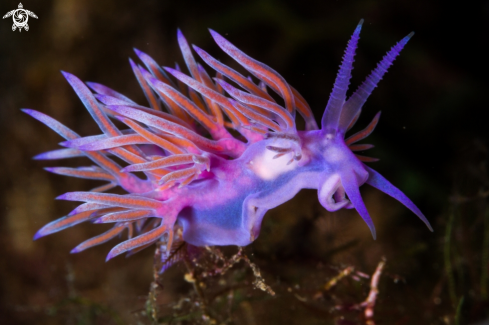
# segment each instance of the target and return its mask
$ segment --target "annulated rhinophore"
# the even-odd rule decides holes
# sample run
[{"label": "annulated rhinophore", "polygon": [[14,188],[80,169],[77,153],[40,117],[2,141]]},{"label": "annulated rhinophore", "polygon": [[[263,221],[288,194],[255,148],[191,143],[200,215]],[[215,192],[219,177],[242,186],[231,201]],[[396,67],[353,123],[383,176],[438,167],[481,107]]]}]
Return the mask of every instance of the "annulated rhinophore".
[{"label": "annulated rhinophore", "polygon": [[[193,45],[194,50],[213,71],[214,78],[195,60],[191,48],[179,30],[178,41],[190,75],[184,73],[178,68],[162,68],[144,52],[134,50],[144,66],[129,61],[151,107],[139,105],[118,92],[96,83],[85,84],[72,74],[63,73],[103,133],[83,138],[46,114],[28,109],[23,111],[48,126],[67,140],[60,144],[66,148],[40,154],[34,159],[49,160],[85,156],[97,165],[77,168],[55,167],[45,169],[56,174],[107,181],[107,184],[87,192],[72,192],[61,195],[58,199],[84,202],[66,216],[47,224],[36,233],[35,239],[87,221],[114,224],[110,230],[75,247],[71,253],[76,253],[114,238],[127,230],[128,239],[114,247],[107,256],[107,260],[123,253],[131,254],[160,241],[167,253],[183,242],[196,246],[215,245],[248,245],[258,237],[263,217],[267,211],[293,198],[303,188],[317,189],[320,203],[329,211],[355,208],[376,237],[375,228],[358,189],[366,183],[395,198],[417,215],[431,229],[429,222],[410,199],[378,173],[365,164],[376,160],[353,153],[374,147],[367,144],[355,144],[375,130],[380,114],[363,130],[345,138],[345,134],[355,123],[366,100],[412,35],[407,36],[394,46],[353,94],[346,99],[356,49],[363,19],[356,28],[348,44],[319,128],[307,103],[299,93],[274,70],[248,56],[213,30],[209,31],[219,47],[248,71],[251,76],[245,76],[216,60],[203,50]],[[298,131],[296,127],[296,111],[305,121],[305,131]],[[106,193],[118,185],[128,193],[123,195]],[[117,157],[128,165],[122,166],[112,158]],[[136,172],[144,173],[145,178],[137,177]],[[122,128],[113,123],[120,120]]]}]

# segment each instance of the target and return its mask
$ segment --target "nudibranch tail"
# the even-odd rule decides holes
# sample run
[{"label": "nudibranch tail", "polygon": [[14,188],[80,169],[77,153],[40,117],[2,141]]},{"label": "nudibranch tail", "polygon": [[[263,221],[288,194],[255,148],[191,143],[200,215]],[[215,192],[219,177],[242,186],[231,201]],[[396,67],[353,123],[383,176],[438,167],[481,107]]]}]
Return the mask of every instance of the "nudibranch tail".
[{"label": "nudibranch tail", "polygon": [[[265,212],[289,200],[302,188],[317,188],[320,202],[329,212],[344,208],[356,208],[376,238],[374,225],[360,194],[359,187],[367,183],[400,201],[432,229],[424,215],[401,191],[363,163],[377,160],[356,154],[374,146],[356,143],[371,134],[379,121],[380,111],[366,128],[345,139],[345,134],[355,123],[367,98],[412,35],[408,36],[392,48],[352,96],[346,100],[355,53],[363,21],[361,20],[350,39],[319,129],[308,103],[283,77],[270,67],[251,58],[213,30],[209,31],[219,47],[246,70],[251,76],[247,76],[223,64],[195,45],[191,46],[179,29],[177,38],[188,72],[181,71],[177,63],[174,68],[160,66],[148,54],[133,49],[142,64],[129,60],[130,66],[148,102],[147,106],[140,105],[123,95],[101,84],[90,82],[86,84],[70,73],[62,72],[101,130],[100,134],[82,137],[49,116],[27,108],[23,111],[51,128],[65,139],[60,145],[67,147],[37,155],[34,159],[49,160],[86,156],[96,165],[76,168],[66,167],[47,167],[47,171],[60,175],[103,181],[103,185],[86,192],[71,192],[61,195],[58,199],[83,202],[65,216],[44,226],[35,234],[34,240],[84,222],[98,224],[113,223],[111,229],[76,246],[71,253],[77,253],[125,234],[128,239],[112,248],[106,260],[126,252],[128,256],[157,243],[162,256],[163,270],[183,256],[181,252],[184,243],[197,246],[216,245],[247,245],[257,238]],[[305,121],[305,132],[296,129],[296,110]],[[198,61],[199,57],[215,72],[210,75]],[[127,194],[104,193],[118,186]]]}]

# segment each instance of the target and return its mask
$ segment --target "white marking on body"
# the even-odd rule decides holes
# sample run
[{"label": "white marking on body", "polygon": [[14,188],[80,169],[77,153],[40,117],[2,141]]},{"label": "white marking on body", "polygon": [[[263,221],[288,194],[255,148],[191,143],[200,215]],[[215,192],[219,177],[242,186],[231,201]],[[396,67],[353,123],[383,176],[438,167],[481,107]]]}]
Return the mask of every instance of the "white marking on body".
[{"label": "white marking on body", "polygon": [[257,176],[264,180],[272,180],[276,178],[282,174],[291,171],[297,167],[297,161],[293,160],[288,166],[287,163],[293,158],[294,152],[287,153],[280,157],[275,159],[272,158],[278,153],[270,150],[264,150],[261,154],[256,156],[255,159],[249,162],[250,168]]}]

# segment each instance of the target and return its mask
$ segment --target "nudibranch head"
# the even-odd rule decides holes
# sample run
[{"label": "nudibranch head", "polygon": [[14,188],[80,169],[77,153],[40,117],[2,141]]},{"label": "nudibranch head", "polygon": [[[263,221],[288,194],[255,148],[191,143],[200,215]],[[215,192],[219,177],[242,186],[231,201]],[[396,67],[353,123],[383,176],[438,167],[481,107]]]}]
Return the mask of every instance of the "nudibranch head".
[{"label": "nudibranch head", "polygon": [[328,170],[324,173],[325,177],[318,189],[319,201],[329,211],[335,211],[341,208],[355,208],[368,225],[375,239],[376,235],[375,228],[359,192],[359,187],[365,183],[369,184],[394,197],[410,209],[432,230],[430,224],[420,211],[405,195],[372,169],[366,166],[363,162],[372,162],[378,159],[356,155],[352,152],[373,148],[372,145],[364,144],[356,145],[355,143],[367,137],[374,129],[380,117],[380,112],[376,115],[371,123],[363,130],[345,139],[345,134],[355,123],[361,112],[362,107],[387,70],[414,33],[410,33],[392,48],[355,92],[347,100],[346,96],[353,68],[354,56],[363,22],[363,18],[356,28],[348,44],[328,102],[321,121],[322,128],[318,136],[317,142],[320,146],[315,150],[320,150]]}]

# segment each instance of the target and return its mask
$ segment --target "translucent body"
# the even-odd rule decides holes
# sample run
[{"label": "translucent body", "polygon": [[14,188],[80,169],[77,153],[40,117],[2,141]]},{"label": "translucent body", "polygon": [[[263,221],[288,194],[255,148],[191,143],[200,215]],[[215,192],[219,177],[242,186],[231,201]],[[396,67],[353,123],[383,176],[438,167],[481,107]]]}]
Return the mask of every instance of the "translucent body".
[{"label": "translucent body", "polygon": [[[203,175],[201,181],[182,188],[176,188],[171,196],[183,199],[171,201],[182,210],[177,219],[183,226],[183,239],[188,243],[199,246],[208,245],[247,245],[258,237],[263,217],[267,211],[293,198],[303,188],[318,189],[319,200],[328,211],[335,211],[343,207],[353,207],[345,197],[345,193],[341,185],[339,163],[344,163],[349,158],[359,169],[356,178],[361,186],[366,180],[369,174],[361,168],[361,164],[344,143],[334,144],[330,142],[318,147],[318,140],[325,139],[321,131],[308,131],[299,133],[302,145],[302,158],[299,162],[294,160],[289,164],[290,158],[286,155],[273,160],[276,154],[265,147],[272,145],[284,146],[287,140],[273,138],[258,142],[248,147],[241,157],[235,160],[227,160],[214,157],[211,161],[212,171]],[[326,160],[323,154],[326,152],[330,152]],[[349,152],[351,157],[342,156]],[[329,145],[328,149],[323,148]]]}]

